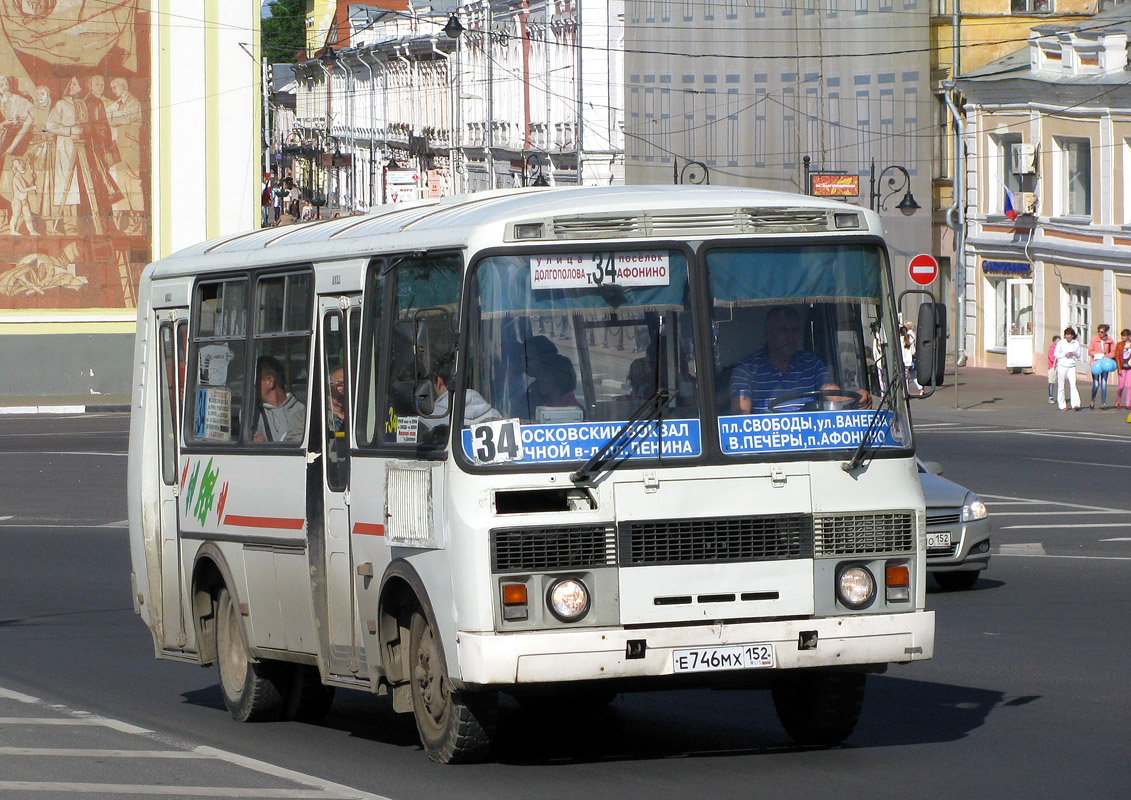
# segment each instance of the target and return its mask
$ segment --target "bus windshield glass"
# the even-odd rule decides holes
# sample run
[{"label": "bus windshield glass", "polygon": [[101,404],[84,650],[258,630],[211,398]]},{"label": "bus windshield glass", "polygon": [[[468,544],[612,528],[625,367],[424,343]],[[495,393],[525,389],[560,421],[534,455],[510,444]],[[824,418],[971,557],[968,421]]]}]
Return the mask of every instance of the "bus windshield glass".
[{"label": "bus windshield glass", "polygon": [[869,429],[869,447],[902,449],[910,443],[910,429],[900,404],[881,402],[889,391],[903,397],[901,345],[891,326],[894,315],[885,302],[888,296],[884,252],[876,244],[828,244],[721,248],[707,250],[705,261],[709,282],[719,444],[725,457],[856,448]]},{"label": "bus windshield glass", "polygon": [[693,458],[702,454],[687,259],[683,251],[662,249],[609,250],[486,257],[476,265],[472,279],[467,356],[464,367],[466,385],[462,448],[465,456],[479,465],[576,463],[585,461],[617,434],[633,414],[660,392],[665,398],[664,407],[621,455],[627,460]]}]

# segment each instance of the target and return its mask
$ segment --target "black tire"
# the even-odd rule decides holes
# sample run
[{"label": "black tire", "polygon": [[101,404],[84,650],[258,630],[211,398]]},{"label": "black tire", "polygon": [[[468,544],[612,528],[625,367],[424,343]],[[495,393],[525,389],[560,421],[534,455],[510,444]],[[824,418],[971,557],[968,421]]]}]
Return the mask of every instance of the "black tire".
[{"label": "black tire", "polygon": [[287,665],[271,661],[253,662],[242,636],[239,623],[239,610],[227,589],[223,588],[218,595],[216,608],[217,654],[221,690],[225,704],[234,719],[241,722],[275,721],[281,718],[288,689],[291,683]]},{"label": "black tire", "polygon": [[335,688],[323,685],[319,669],[314,666],[295,664],[283,714],[284,719],[310,723],[318,722],[330,711],[335,694]]},{"label": "black tire", "polygon": [[772,687],[773,700],[779,720],[792,740],[800,745],[816,745],[829,746],[839,744],[853,732],[861,711],[867,678],[866,673],[807,670],[781,676]]},{"label": "black tire", "polygon": [[940,587],[947,591],[952,591],[967,590],[973,587],[979,578],[979,571],[969,571],[941,572],[933,573],[935,580]]},{"label": "black tire", "polygon": [[464,692],[453,689],[445,672],[440,640],[422,612],[418,609],[413,613],[410,629],[410,655],[409,674],[414,715],[421,742],[430,759],[439,763],[467,763],[482,760],[490,750],[497,722],[497,694],[493,692]]}]

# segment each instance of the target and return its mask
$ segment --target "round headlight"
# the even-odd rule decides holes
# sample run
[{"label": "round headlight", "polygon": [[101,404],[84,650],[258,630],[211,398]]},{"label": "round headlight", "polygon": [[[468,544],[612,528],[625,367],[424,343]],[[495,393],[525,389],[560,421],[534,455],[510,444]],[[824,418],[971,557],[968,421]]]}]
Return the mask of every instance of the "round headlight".
[{"label": "round headlight", "polygon": [[973,492],[969,492],[966,496],[962,510],[962,521],[967,522],[985,519],[988,515],[988,509],[982,500]]},{"label": "round headlight", "polygon": [[852,609],[860,609],[870,604],[875,597],[876,583],[872,574],[866,567],[858,565],[851,565],[840,570],[837,576],[837,592],[838,598],[842,604]]},{"label": "round headlight", "polygon": [[590,603],[589,592],[584,583],[578,579],[566,578],[557,581],[550,587],[547,597],[548,606],[554,616],[564,622],[572,622],[584,617],[589,609]]}]

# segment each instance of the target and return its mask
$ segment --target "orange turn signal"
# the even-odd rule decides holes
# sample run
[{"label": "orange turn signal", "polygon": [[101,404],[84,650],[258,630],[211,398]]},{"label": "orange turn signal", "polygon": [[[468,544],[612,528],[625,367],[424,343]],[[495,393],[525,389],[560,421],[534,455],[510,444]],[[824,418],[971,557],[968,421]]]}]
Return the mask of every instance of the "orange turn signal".
[{"label": "orange turn signal", "polygon": [[502,596],[504,605],[523,605],[527,603],[527,585],[521,584],[503,584],[502,589]]},{"label": "orange turn signal", "polygon": [[907,566],[894,566],[888,565],[885,570],[886,586],[909,586],[909,570]]}]

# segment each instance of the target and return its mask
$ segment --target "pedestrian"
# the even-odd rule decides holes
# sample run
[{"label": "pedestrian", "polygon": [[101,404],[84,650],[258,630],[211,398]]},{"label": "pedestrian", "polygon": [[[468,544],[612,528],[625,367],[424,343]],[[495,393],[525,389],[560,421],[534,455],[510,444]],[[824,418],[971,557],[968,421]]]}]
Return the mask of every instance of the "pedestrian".
[{"label": "pedestrian", "polygon": [[1057,376],[1057,403],[1060,410],[1067,410],[1065,382],[1068,381],[1068,395],[1072,410],[1078,411],[1080,406],[1080,399],[1076,383],[1077,373],[1077,362],[1081,355],[1080,343],[1076,340],[1076,331],[1071,327],[1065,327],[1063,338],[1057,343],[1054,353],[1056,361]]},{"label": "pedestrian", "polygon": [[268,227],[272,205],[272,189],[269,175],[265,176],[261,193],[261,227]]},{"label": "pedestrian", "polygon": [[1101,410],[1106,407],[1106,396],[1107,374],[1099,363],[1104,359],[1113,359],[1114,347],[1114,342],[1108,335],[1110,329],[1108,324],[1100,324],[1097,328],[1097,334],[1090,340],[1088,352],[1092,362],[1092,384],[1090,408],[1094,410],[1094,403],[1098,390],[1101,396]]},{"label": "pedestrian", "polygon": [[1056,383],[1056,366],[1055,351],[1057,343],[1061,340],[1061,335],[1054,335],[1051,340],[1051,344],[1048,351],[1048,403],[1051,404],[1055,403],[1054,394]]},{"label": "pedestrian", "polygon": [[1120,332],[1121,340],[1116,346],[1114,356],[1117,367],[1117,409],[1124,407],[1131,409],[1131,329],[1125,329]]},{"label": "pedestrian", "polygon": [[917,379],[917,371],[914,360],[916,339],[911,322],[907,321],[902,324],[901,341],[902,357],[904,368],[904,375],[908,392],[914,392],[921,396],[925,391]]}]

